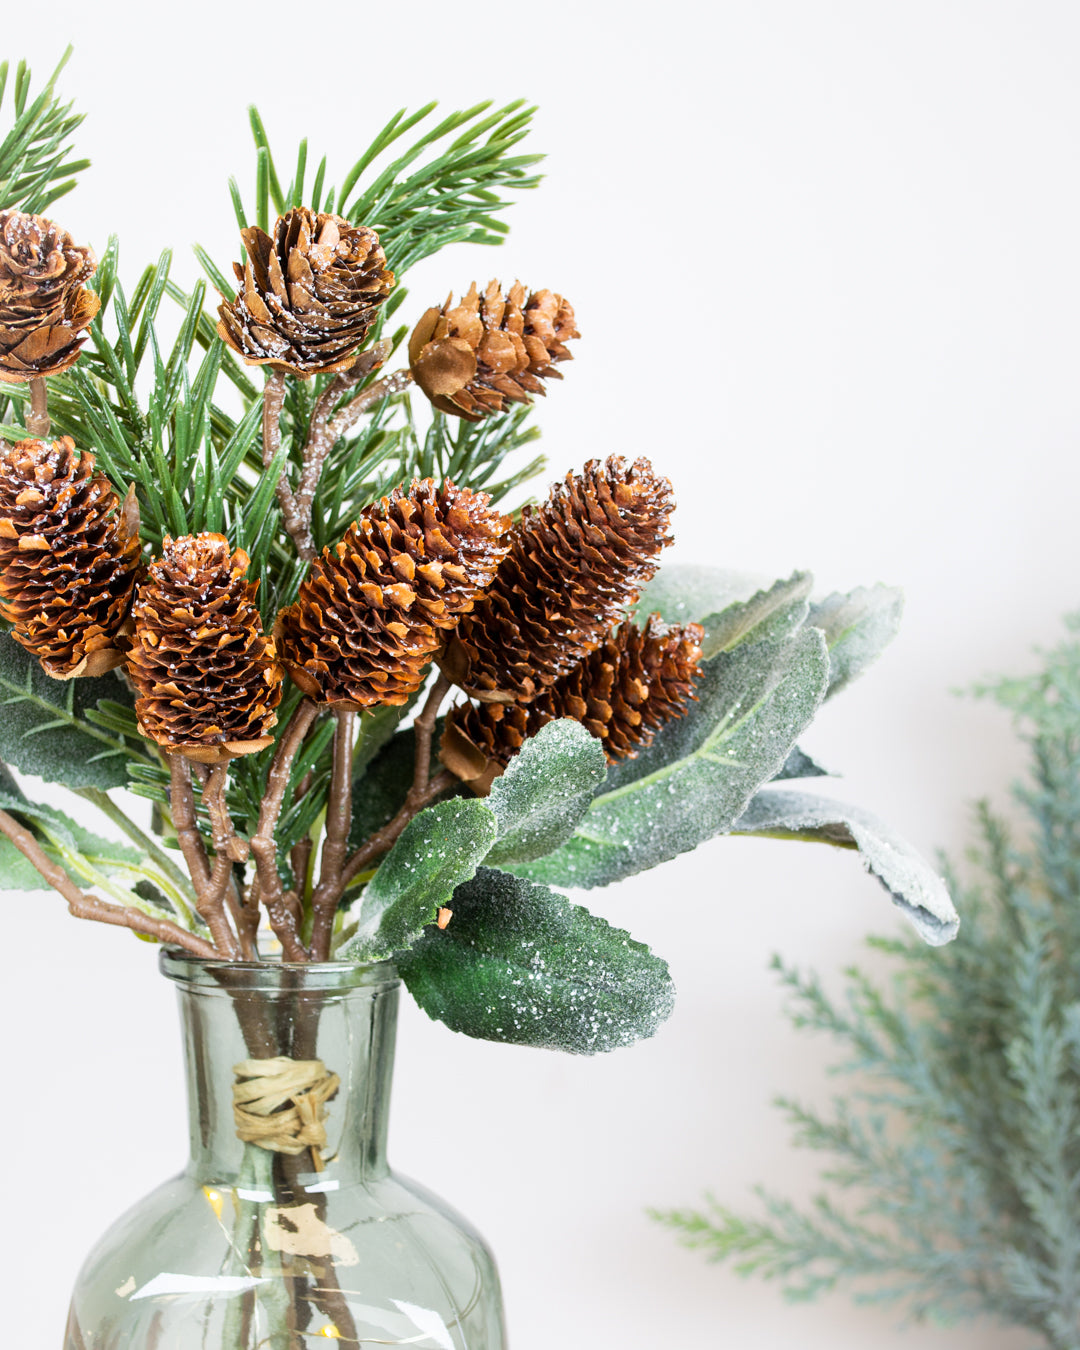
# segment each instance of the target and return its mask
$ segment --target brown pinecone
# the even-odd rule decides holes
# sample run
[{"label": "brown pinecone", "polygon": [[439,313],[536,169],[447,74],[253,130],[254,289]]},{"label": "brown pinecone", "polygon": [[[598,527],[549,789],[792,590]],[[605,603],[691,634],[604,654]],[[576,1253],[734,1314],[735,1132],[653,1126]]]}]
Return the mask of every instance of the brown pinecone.
[{"label": "brown pinecone", "polygon": [[278,628],[282,659],[294,680],[311,698],[338,708],[358,710],[378,704],[403,704],[421,685],[426,667],[461,614],[470,609],[506,554],[510,518],[489,505],[489,496],[447,483],[437,489],[433,479],[414,480],[407,494],[400,486],[387,498],[367,508],[338,544],[327,548],[314,562],[295,603],[279,615]]},{"label": "brown pinecone", "polygon": [[423,315],[410,337],[409,358],[414,380],[438,410],[474,421],[503,410],[504,402],[529,402],[532,395],[545,393],[544,379],[562,377],[553,363],[573,358],[564,343],[579,336],[570,304],[549,290],[534,291],[526,300],[524,287],[517,281],[504,298],[499,281],[490,281],[482,302],[475,282],[456,308],[451,306],[452,295],[441,309],[434,306]]},{"label": "brown pinecone", "polygon": [[278,719],[274,710],[281,700],[283,672],[276,662],[274,640],[264,635],[255,597],[258,583],[246,580],[249,559],[241,549],[233,553],[225,536],[207,533],[178,539],[164,538],[162,557],[151,565],[140,586],[133,609],[135,631],[128,669],[139,695],[135,704],[140,731],[170,753],[178,753],[198,762],[211,763],[262,750],[273,742],[269,732]]},{"label": "brown pinecone", "polygon": [[453,709],[447,720],[440,753],[444,763],[462,779],[480,779],[485,790],[526,740],[552,719],[573,718],[602,741],[609,762],[636,755],[666,722],[681,715],[693,693],[693,681],[702,674],[699,664],[703,631],[701,625],[667,626],[654,614],[642,630],[632,619],[624,622],[562,680],[545,690],[528,705],[466,704]]},{"label": "brown pinecone", "polygon": [[588,462],[580,475],[568,474],[564,482],[553,485],[546,503],[525,509],[520,522],[511,532],[509,554],[472,614],[463,617],[441,663],[447,676],[474,697],[491,702],[527,702],[567,673],[601,642],[657,568],[659,551],[672,541],[667,527],[674,504],[668,479],[656,476],[648,459],[639,459],[629,468],[620,456]]},{"label": "brown pinecone", "polygon": [[138,510],[133,488],[122,505],[105,476],[94,472],[94,456],[86,452],[77,455],[72,438],[64,436],[51,444],[32,439],[6,446],[0,454],[0,614],[13,625],[12,637],[39,659],[45,672],[58,679],[102,674],[124,661],[120,634],[127,621],[141,553]]},{"label": "brown pinecone", "polygon": [[241,231],[248,260],[233,267],[241,289],[235,300],[220,305],[218,333],[227,344],[250,364],[264,365],[305,378],[318,373],[343,371],[350,367],[394,282],[376,233],[365,227],[355,227],[342,217],[298,207],[277,218],[272,238],[256,226]]},{"label": "brown pinecone", "polygon": [[90,248],[76,246],[66,231],[43,217],[15,211],[0,214],[0,382],[22,382],[67,370],[78,358],[87,327],[101,307],[99,297],[82,285],[95,272],[96,262]]}]

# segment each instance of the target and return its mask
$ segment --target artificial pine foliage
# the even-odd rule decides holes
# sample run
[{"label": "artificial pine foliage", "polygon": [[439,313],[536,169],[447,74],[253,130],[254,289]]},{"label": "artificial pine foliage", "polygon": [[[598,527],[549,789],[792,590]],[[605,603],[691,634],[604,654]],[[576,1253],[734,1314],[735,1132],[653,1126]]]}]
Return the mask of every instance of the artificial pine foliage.
[{"label": "artificial pine foliage", "polygon": [[817,977],[775,960],[796,1029],[828,1033],[843,1051],[839,1067],[852,1083],[825,1111],[780,1099],[797,1143],[827,1156],[826,1189],[809,1205],[800,1207],[763,1188],[759,1212],[752,1216],[711,1199],[707,1209],[659,1213],[686,1244],[739,1270],[777,1280],[791,1300],[809,1299],[843,1285],[861,1302],[900,1303],[914,1318],[950,1321],[980,1315],[1028,1329],[1053,1350],[1080,1350],[1080,615],[1068,621],[1069,635],[1032,676],[999,681],[979,689],[1012,712],[1029,756],[1028,778],[1013,789],[1024,823],[1016,833],[983,801],[975,809],[974,880],[953,879],[964,923],[958,941],[935,954],[910,939],[871,940],[893,965],[891,980],[850,969],[843,998],[830,997]]},{"label": "artificial pine foliage", "polygon": [[[68,161],[67,139],[78,123],[48,87],[32,104],[24,67],[18,68],[11,133],[0,143],[0,437],[16,447],[0,459],[0,599],[12,632],[0,632],[0,759],[18,772],[75,788],[127,836],[121,849],[70,827],[13,777],[0,791],[0,877],[14,887],[49,881],[75,912],[205,956],[256,961],[395,960],[423,1005],[461,1031],[586,1053],[651,1035],[672,1004],[666,963],[551,888],[608,884],[734,829],[772,778],[816,771],[795,745],[823,698],[874,658],[896,630],[898,594],[883,587],[826,600],[815,618],[806,573],[763,591],[732,587],[729,572],[656,573],[675,507],[671,483],[631,447],[566,473],[538,506],[507,503],[545,464],[519,453],[539,434],[529,420],[580,336],[572,308],[555,290],[471,286],[460,304],[418,312],[409,302],[408,271],[450,243],[500,244],[513,193],[536,186],[536,154],[521,152],[533,109],[481,103],[436,119],[433,105],[393,115],[337,181],[301,140],[285,172],[254,109],[254,195],[229,184],[245,261],[228,272],[197,248],[206,281],[180,289],[168,254],[126,278],[115,236],[93,254],[42,213],[85,165]],[[857,840],[893,896],[931,942],[948,941],[958,922],[940,878],[872,817]],[[496,717],[520,734],[465,763],[443,731]],[[154,802],[152,831],[133,821],[118,787]],[[523,927],[534,934],[527,970],[507,953]]]}]

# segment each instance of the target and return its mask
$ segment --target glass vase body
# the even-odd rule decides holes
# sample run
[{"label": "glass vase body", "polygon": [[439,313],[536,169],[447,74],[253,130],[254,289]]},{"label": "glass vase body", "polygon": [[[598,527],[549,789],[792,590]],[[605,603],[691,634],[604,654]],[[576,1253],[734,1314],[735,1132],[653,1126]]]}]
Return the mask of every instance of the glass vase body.
[{"label": "glass vase body", "polygon": [[[187,1168],[134,1206],[101,1238],[80,1273],[71,1301],[65,1350],[300,1350],[336,1343],[351,1347],[404,1346],[422,1350],[505,1350],[505,1336],[497,1271],[482,1238],[451,1208],[417,1184],[390,1171],[386,1147],[399,985],[393,966],[226,964],[164,951],[161,968],[178,986],[187,1068],[191,1148]],[[341,1080],[323,1107],[326,1144],[290,1155],[238,1138],[234,1104],[235,1068],[245,1061],[319,1063]]]}]

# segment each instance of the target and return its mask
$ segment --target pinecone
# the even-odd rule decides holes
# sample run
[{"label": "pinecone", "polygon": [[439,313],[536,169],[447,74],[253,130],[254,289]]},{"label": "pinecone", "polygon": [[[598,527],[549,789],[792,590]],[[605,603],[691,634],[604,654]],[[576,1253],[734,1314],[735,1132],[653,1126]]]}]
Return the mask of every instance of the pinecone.
[{"label": "pinecone", "polygon": [[0,214],[0,381],[13,383],[56,374],[69,368],[77,359],[86,336],[84,331],[99,310],[100,298],[82,285],[95,272],[96,262],[90,248],[76,246],[66,231],[43,217],[15,211]]},{"label": "pinecone", "polygon": [[439,489],[431,478],[413,482],[407,494],[401,488],[364,511],[339,544],[326,548],[314,562],[295,603],[279,615],[278,629],[282,658],[294,681],[312,698],[338,708],[358,710],[378,704],[401,704],[422,685],[425,669],[445,636],[492,578],[507,549],[506,534],[511,520],[489,505],[489,496],[445,482]]},{"label": "pinecone", "polygon": [[414,380],[438,410],[474,421],[503,410],[504,402],[529,402],[530,395],[545,394],[544,379],[562,377],[553,363],[573,358],[564,343],[578,337],[572,306],[550,290],[534,291],[526,301],[524,287],[517,281],[504,298],[499,281],[492,280],[481,302],[475,282],[456,308],[451,306],[451,296],[442,308],[432,307],[422,317],[410,337],[409,358]]},{"label": "pinecone", "polygon": [[614,455],[604,462],[589,461],[580,475],[568,474],[564,482],[553,486],[547,501],[538,507],[525,507],[520,523],[511,531],[509,554],[475,611],[462,619],[441,662],[447,676],[476,699],[495,702],[527,702],[570,671],[601,642],[657,568],[659,551],[672,541],[667,529],[674,504],[668,479],[656,476],[648,459],[641,458],[628,468],[622,458]]},{"label": "pinecone", "polygon": [[272,238],[256,226],[241,231],[248,261],[233,266],[241,289],[235,300],[220,305],[218,333],[227,344],[250,364],[264,365],[305,378],[317,373],[343,371],[350,367],[394,282],[376,233],[365,227],[355,227],[342,217],[298,207],[278,218]]},{"label": "pinecone", "polygon": [[666,722],[681,715],[693,693],[693,681],[702,674],[699,664],[703,631],[701,625],[667,626],[654,614],[642,630],[632,619],[624,622],[564,678],[545,690],[528,705],[468,704],[452,709],[444,731],[441,752],[442,761],[462,779],[479,779],[484,791],[527,739],[554,718],[573,718],[602,741],[609,762],[636,755]]},{"label": "pinecone", "polygon": [[73,439],[65,436],[50,444],[32,439],[6,446],[0,454],[0,614],[13,625],[12,637],[40,660],[45,672],[58,679],[105,673],[125,660],[119,639],[128,618],[140,557],[139,516],[133,488],[122,505],[105,476],[94,472],[95,458],[86,452],[77,455]]},{"label": "pinecone", "polygon": [[135,632],[128,669],[139,695],[135,707],[141,733],[170,753],[178,753],[198,762],[211,763],[262,750],[272,743],[271,732],[282,693],[282,671],[276,662],[274,640],[264,635],[255,597],[258,583],[246,580],[249,559],[242,550],[231,552],[227,538],[218,534],[207,533],[175,539],[164,538],[162,558],[151,565],[133,606]]}]

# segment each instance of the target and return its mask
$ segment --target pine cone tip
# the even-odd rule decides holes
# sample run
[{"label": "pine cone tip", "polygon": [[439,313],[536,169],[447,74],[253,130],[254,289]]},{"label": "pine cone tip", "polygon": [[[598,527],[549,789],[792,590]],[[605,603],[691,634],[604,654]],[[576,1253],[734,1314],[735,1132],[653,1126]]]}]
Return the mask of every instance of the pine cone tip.
[{"label": "pine cone tip", "polygon": [[19,383],[60,373],[71,367],[79,357],[87,329],[100,307],[100,298],[82,284],[92,276],[97,265],[90,248],[76,246],[67,231],[43,217],[18,211],[0,213],[0,382]]},{"label": "pine cone tip", "polygon": [[339,216],[298,206],[276,220],[272,237],[256,226],[241,231],[247,261],[233,266],[241,289],[235,298],[220,305],[218,332],[224,342],[251,365],[264,365],[305,379],[317,373],[341,372],[353,366],[363,343],[395,281],[375,232],[365,227],[355,227]]},{"label": "pine cone tip", "polygon": [[78,451],[69,436],[50,443],[28,438],[0,451],[0,614],[12,624],[12,637],[37,658],[48,675],[61,680],[103,674],[123,663],[130,626],[128,616],[140,560],[139,514],[133,486],[122,504],[107,479],[95,470],[94,455]]},{"label": "pine cone tip", "polygon": [[565,343],[579,337],[571,304],[548,289],[527,295],[521,283],[516,281],[504,297],[499,281],[492,280],[482,299],[475,282],[456,307],[449,296],[444,306],[427,310],[414,329],[409,342],[409,361],[414,380],[437,410],[475,422],[504,409],[505,403],[528,402],[533,396],[545,393],[544,380],[562,377],[554,364],[573,358]]}]

